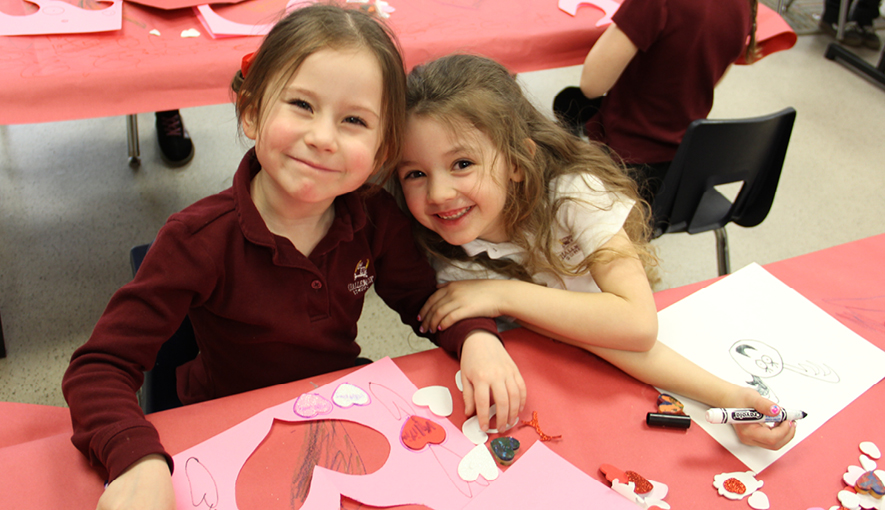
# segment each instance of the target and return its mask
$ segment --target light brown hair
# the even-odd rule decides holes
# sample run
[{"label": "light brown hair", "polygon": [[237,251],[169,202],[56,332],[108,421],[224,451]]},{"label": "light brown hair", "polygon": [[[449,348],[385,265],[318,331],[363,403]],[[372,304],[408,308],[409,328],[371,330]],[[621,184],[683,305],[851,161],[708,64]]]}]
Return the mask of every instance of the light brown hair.
[{"label": "light brown hair", "polygon": [[751,29],[747,46],[745,50],[744,61],[748,64],[753,63],[758,57],[758,52],[756,36],[757,26],[758,0],[749,0],[749,4],[751,12]]},{"label": "light brown hair", "polygon": [[[623,166],[613,160],[603,146],[576,137],[545,116],[527,99],[515,78],[499,63],[484,57],[457,54],[445,57],[414,69],[407,78],[406,115],[433,119],[454,129],[461,122],[480,130],[491,139],[502,159],[522,170],[525,179],[508,183],[506,204],[502,214],[507,234],[511,242],[525,249],[529,257],[522,265],[506,260],[494,260],[483,254],[476,257],[469,257],[460,246],[450,246],[436,233],[413,220],[413,230],[418,243],[432,259],[474,261],[501,274],[528,281],[534,273],[546,271],[558,276],[586,275],[592,265],[603,258],[624,255],[610,250],[597,250],[574,268],[553,255],[556,242],[554,231],[558,210],[567,199],[550,197],[550,183],[557,176],[572,174],[589,174],[600,179],[608,191],[618,193],[637,201],[624,227],[647,269],[657,264],[648,244],[650,234],[648,205],[639,198],[635,183],[627,174]],[[389,187],[407,213],[402,189],[397,179],[391,179]]]},{"label": "light brown hair", "polygon": [[402,145],[402,133],[405,117],[405,71],[397,39],[389,27],[368,13],[328,3],[311,5],[294,10],[276,24],[266,36],[245,76],[239,70],[230,84],[234,94],[238,121],[241,125],[245,115],[254,115],[260,125],[268,102],[272,102],[308,56],[323,49],[345,50],[352,49],[367,49],[378,59],[383,81],[382,116],[384,125],[381,144],[375,158],[376,168],[380,169],[381,178],[385,180],[392,170],[391,163],[399,158]]}]

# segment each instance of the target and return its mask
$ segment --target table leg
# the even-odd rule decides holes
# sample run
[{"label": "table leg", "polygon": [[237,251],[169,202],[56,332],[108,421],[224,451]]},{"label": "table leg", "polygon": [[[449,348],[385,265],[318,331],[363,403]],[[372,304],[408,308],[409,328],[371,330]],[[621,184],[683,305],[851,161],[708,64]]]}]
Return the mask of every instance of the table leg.
[{"label": "table leg", "polygon": [[135,168],[140,166],[140,153],[138,137],[137,115],[131,114],[127,116],[127,133],[129,152],[129,163],[130,167]]}]

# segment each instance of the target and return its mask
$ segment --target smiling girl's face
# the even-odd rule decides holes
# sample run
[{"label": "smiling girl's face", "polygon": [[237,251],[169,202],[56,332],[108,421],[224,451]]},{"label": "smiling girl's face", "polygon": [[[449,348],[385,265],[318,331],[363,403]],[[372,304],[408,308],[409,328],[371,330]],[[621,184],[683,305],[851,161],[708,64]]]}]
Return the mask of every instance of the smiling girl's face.
[{"label": "smiling girl's face", "polygon": [[489,137],[465,121],[447,124],[430,117],[410,115],[406,125],[402,162],[397,167],[397,174],[408,208],[419,223],[438,234],[450,245],[462,245],[477,239],[498,243],[508,241],[502,217],[507,197],[507,187],[511,181],[517,182],[523,178],[521,172],[502,158]]},{"label": "smiling girl's face", "polygon": [[376,168],[376,156],[382,141],[384,130],[382,108],[383,79],[381,69],[376,57],[366,49],[335,50],[323,48],[307,57],[289,81],[267,103],[267,114],[259,116],[253,112],[246,115],[243,124],[243,132],[255,142],[256,153],[266,178],[262,181],[273,187],[274,194],[302,202],[328,206],[335,197],[355,190],[365,182]]}]

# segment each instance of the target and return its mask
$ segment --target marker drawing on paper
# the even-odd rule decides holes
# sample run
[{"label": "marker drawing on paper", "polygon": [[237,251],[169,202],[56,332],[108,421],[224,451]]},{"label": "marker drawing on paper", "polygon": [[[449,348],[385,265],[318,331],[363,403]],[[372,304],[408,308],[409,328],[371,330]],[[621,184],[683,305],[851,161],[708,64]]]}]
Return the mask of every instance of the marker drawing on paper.
[{"label": "marker drawing on paper", "polygon": [[[808,414],[797,426],[795,439],[776,452],[742,445],[732,427],[708,424],[704,416],[709,407],[677,395],[697,426],[701,427],[757,474],[795,446],[885,376],[885,353],[758,265],[752,263],[659,312],[659,340],[703,368],[732,383],[752,387],[771,400],[788,409],[800,409]],[[852,302],[855,312],[866,305]]]},{"label": "marker drawing on paper", "polygon": [[779,351],[775,348],[763,342],[756,340],[739,340],[730,347],[729,353],[735,362],[752,377],[746,384],[756,390],[763,396],[777,403],[779,400],[776,394],[765,379],[775,378],[785,369],[811,378],[830,383],[838,383],[840,379],[837,373],[827,365],[808,360],[793,365],[785,363]]}]

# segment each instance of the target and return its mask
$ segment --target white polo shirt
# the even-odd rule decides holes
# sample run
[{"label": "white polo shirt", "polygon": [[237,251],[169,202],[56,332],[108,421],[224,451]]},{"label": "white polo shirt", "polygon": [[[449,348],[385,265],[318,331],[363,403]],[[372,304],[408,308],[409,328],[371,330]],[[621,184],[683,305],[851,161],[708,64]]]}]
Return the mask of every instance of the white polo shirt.
[{"label": "white polo shirt", "polygon": [[[634,201],[620,194],[607,191],[599,179],[588,174],[571,174],[556,178],[551,183],[551,201],[561,197],[570,197],[577,200],[566,200],[558,210],[555,237],[558,242],[553,253],[574,267],[611,239],[623,226],[634,205]],[[437,280],[441,283],[471,279],[510,279],[475,263],[453,261],[441,265],[437,263]],[[521,263],[526,257],[525,250],[510,242],[493,243],[478,239],[462,246],[466,253],[472,256],[485,252],[493,259],[506,259]],[[584,292],[601,292],[589,273],[581,276],[563,276],[559,278],[547,272],[532,274],[534,282],[549,287]]]}]

